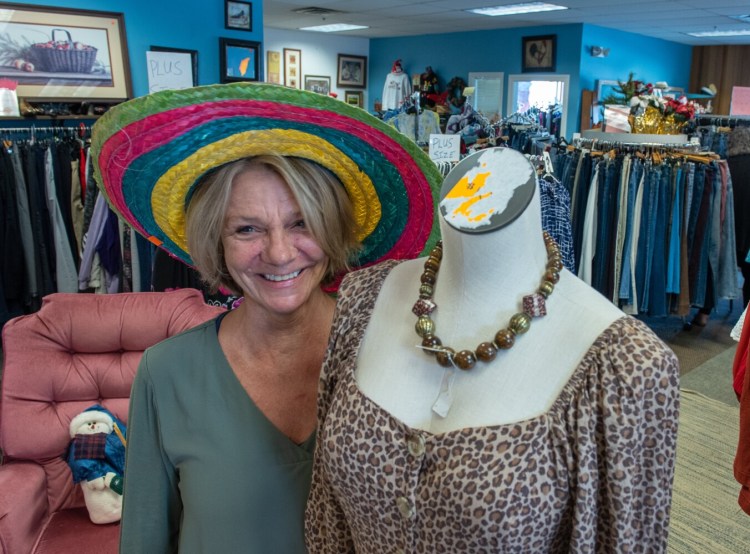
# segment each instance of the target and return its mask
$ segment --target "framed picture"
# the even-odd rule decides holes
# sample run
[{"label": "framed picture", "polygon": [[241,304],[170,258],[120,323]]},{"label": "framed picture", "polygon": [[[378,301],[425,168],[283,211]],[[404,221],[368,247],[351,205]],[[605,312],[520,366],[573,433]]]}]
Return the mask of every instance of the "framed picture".
[{"label": "framed picture", "polygon": [[[196,50],[166,47],[151,45],[150,52],[164,53],[161,60],[156,59],[157,66],[153,68],[154,60],[149,60],[149,65],[148,72],[150,82],[152,75],[157,73],[163,75],[176,75],[182,82],[187,75],[190,79],[184,82],[189,86],[198,86],[198,51]],[[189,59],[189,64],[185,67],[182,60]],[[155,92],[150,87],[148,92]]]},{"label": "framed picture", "polygon": [[0,7],[0,19],[3,23],[0,35],[0,75],[18,82],[17,93],[20,98],[57,101],[96,100],[103,101],[122,101],[132,97],[132,87],[123,13],[2,3]]},{"label": "framed picture", "polygon": [[354,55],[338,54],[337,86],[341,87],[345,87],[366,88],[367,57]]},{"label": "framed picture", "polygon": [[276,84],[281,84],[281,54],[277,51],[266,51],[267,58],[266,61],[266,82]]},{"label": "framed picture", "polygon": [[231,0],[225,0],[225,29],[252,31],[252,4],[248,2]]},{"label": "framed picture", "polygon": [[522,72],[555,72],[556,48],[556,35],[545,35],[541,36],[522,37]]},{"label": "framed picture", "polygon": [[260,42],[248,41],[220,37],[220,82],[224,83],[242,81],[259,81],[259,64]]},{"label": "framed picture", "polygon": [[283,48],[284,64],[284,85],[293,88],[301,88],[301,50],[297,49]]},{"label": "framed picture", "polygon": [[315,92],[321,94],[328,95],[330,91],[331,81],[330,77],[326,76],[304,75],[304,90]]},{"label": "framed picture", "polygon": [[344,100],[347,104],[355,106],[362,108],[363,106],[363,91],[345,91],[345,96]]}]

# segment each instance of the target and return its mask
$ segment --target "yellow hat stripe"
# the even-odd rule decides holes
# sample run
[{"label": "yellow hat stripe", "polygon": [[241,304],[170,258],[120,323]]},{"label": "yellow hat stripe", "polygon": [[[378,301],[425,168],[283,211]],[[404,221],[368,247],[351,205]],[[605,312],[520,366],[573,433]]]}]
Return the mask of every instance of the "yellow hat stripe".
[{"label": "yellow hat stripe", "polygon": [[185,234],[185,199],[189,197],[190,189],[203,174],[219,165],[247,157],[269,154],[297,157],[308,159],[328,168],[341,180],[352,202],[358,241],[362,241],[374,231],[382,217],[381,205],[374,186],[368,175],[360,170],[354,162],[340,150],[318,136],[290,129],[271,129],[246,131],[211,143],[199,149],[173,166],[159,178],[154,187],[151,198],[152,210],[157,225],[182,249],[188,252]]}]

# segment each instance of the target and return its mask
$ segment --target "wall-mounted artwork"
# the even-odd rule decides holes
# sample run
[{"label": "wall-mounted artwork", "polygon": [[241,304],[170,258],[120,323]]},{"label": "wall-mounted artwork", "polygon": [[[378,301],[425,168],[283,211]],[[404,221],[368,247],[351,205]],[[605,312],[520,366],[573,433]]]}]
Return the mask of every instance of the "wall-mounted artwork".
[{"label": "wall-mounted artwork", "polygon": [[556,35],[546,35],[544,36],[522,37],[522,72],[555,72],[556,50]]},{"label": "wall-mounted artwork", "polygon": [[284,61],[284,85],[293,88],[301,88],[301,50],[297,49],[285,48],[283,49]]},{"label": "wall-mounted artwork", "polygon": [[219,38],[220,44],[220,82],[224,83],[242,81],[259,81],[259,65],[260,43],[253,41],[246,41],[227,38]]},{"label": "wall-mounted artwork", "polygon": [[67,101],[72,100],[125,100],[132,97],[130,69],[123,14],[119,13],[4,3],[0,3],[0,19],[3,23],[0,35],[0,76],[17,81],[17,95],[21,98]]}]

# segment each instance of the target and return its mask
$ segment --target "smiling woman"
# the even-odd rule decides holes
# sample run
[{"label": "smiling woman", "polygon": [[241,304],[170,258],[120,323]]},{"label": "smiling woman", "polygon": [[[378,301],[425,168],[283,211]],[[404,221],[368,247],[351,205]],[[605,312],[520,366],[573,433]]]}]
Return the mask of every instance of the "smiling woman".
[{"label": "smiling woman", "polygon": [[[348,270],[381,261],[417,257],[436,243],[435,199],[441,176],[426,154],[402,134],[365,111],[325,95],[268,84],[234,83],[160,92],[117,106],[96,122],[92,139],[92,155],[102,193],[122,219],[174,257],[198,269],[210,288],[224,287],[244,296],[242,304],[216,319],[149,349],[144,355],[132,388],[120,552],[124,554],[157,551],[247,551],[304,553],[303,512],[309,490],[316,425],[316,397],[321,364],[329,339],[335,301],[329,294]],[[144,504],[164,509],[143,510]]]}]

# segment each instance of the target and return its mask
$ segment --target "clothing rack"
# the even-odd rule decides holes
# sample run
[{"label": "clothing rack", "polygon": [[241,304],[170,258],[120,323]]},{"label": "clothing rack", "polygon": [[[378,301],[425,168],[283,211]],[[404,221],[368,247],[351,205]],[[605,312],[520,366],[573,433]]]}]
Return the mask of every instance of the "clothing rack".
[{"label": "clothing rack", "polygon": [[711,125],[721,127],[728,127],[733,128],[737,126],[750,126],[750,116],[736,116],[709,114],[699,114],[693,120],[695,125],[700,126]]}]

